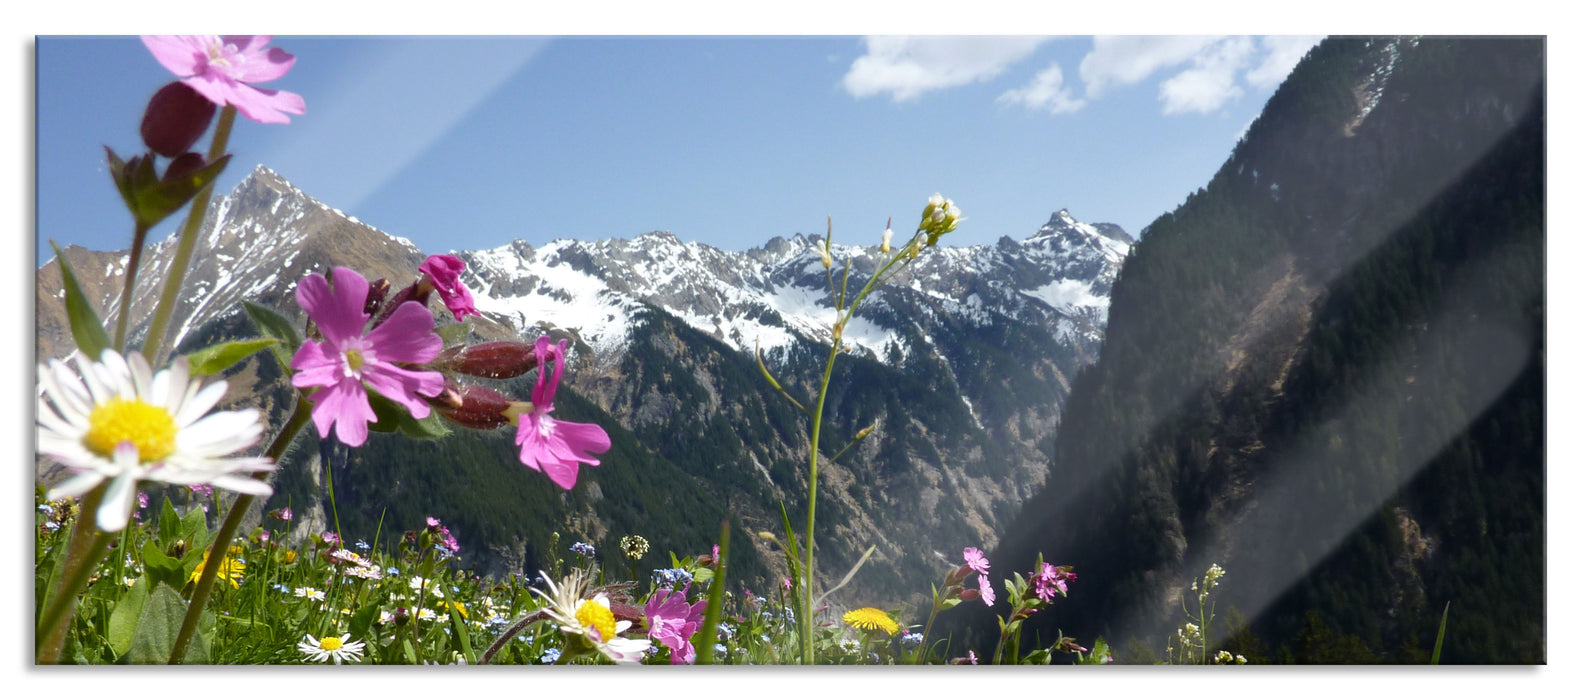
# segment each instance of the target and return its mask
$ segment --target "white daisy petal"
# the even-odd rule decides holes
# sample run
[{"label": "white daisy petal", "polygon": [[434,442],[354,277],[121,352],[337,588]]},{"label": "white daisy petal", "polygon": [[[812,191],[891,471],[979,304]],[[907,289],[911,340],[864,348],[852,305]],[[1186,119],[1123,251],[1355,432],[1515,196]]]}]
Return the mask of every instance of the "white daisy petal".
[{"label": "white daisy petal", "polygon": [[152,371],[147,362],[140,353],[133,353],[127,358],[127,362],[134,391],[139,396],[151,398]]},{"label": "white daisy petal", "polygon": [[191,399],[187,400],[174,416],[176,424],[183,427],[189,426],[214,407],[225,394],[228,388],[224,381],[217,381],[203,387]]},{"label": "white daisy petal", "polygon": [[75,498],[87,493],[103,481],[104,477],[97,472],[82,472],[74,475],[56,485],[47,492],[46,499],[52,501],[64,498]]},{"label": "white daisy petal", "polygon": [[[105,493],[97,514],[97,524],[100,530],[107,532],[118,532],[125,528],[136,499],[136,469],[129,469],[113,480]],[[136,460],[135,451],[131,459]],[[120,457],[118,448],[118,462]]]}]

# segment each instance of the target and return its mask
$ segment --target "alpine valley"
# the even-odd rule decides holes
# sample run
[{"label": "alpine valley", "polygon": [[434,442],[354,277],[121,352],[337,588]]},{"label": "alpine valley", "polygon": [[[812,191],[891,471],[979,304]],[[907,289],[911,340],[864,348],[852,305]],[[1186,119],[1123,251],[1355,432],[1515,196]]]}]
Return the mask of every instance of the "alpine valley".
[{"label": "alpine valley", "polygon": [[[828,353],[834,310],[818,236],[775,237],[745,252],[725,251],[652,231],[628,240],[555,240],[536,248],[521,240],[490,250],[458,251],[483,319],[469,319],[472,341],[568,337],[575,348],[557,404],[558,418],[599,423],[612,435],[613,448],[567,492],[519,464],[509,430],[482,433],[459,428],[432,444],[376,432],[364,447],[352,451],[305,430],[274,477],[275,495],[258,510],[292,506],[297,539],[333,526],[363,539],[415,527],[430,515],[447,523],[462,545],[460,564],[491,575],[534,574],[578,540],[593,543],[606,566],[628,570],[617,543],[626,534],[640,534],[655,545],[635,573],[670,566],[668,556],[708,552],[728,514],[735,525],[730,575],[764,591],[785,572],[779,545],[758,533],[782,533],[781,502],[794,523],[806,507],[807,418],[761,376],[755,351],[796,401],[806,406]],[[1050,442],[1074,373],[1095,359],[1102,340],[1110,287],[1133,239],[1115,225],[1082,223],[1063,209],[1022,241],[1006,237],[993,246],[931,248],[869,300],[846,330],[825,413],[826,460],[870,426],[869,436],[822,469],[819,510],[820,573],[833,585],[871,545],[875,551],[843,593],[861,591],[862,604],[896,605],[928,594],[916,582],[936,579],[942,560],[968,546],[987,547],[1045,478]],[[179,352],[258,333],[241,309],[242,299],[273,308],[302,325],[293,287],[305,275],[344,265],[399,289],[413,280],[426,252],[315,200],[261,165],[228,194],[212,201],[171,327]],[[259,353],[231,372],[227,405],[260,405],[279,426],[292,399],[288,383],[269,353]],[[67,248],[63,252],[104,318],[115,318],[126,253]],[[57,260],[37,271],[38,357],[42,360],[72,353]],[[145,330],[174,247],[174,237],[148,250],[131,306],[134,347]],[[852,285],[861,285],[881,261],[878,247],[833,245],[836,279],[849,259]],[[504,392],[526,400],[534,375],[529,373]]]}]

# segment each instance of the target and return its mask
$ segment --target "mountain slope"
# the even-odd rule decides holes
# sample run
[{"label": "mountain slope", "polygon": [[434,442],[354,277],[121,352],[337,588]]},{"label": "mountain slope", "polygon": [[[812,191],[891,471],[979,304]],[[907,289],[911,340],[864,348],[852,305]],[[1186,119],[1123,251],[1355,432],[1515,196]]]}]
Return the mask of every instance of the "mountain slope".
[{"label": "mountain slope", "polygon": [[[794,513],[805,507],[806,419],[761,377],[753,353],[757,347],[789,392],[805,404],[823,367],[833,314],[826,275],[809,236],[777,237],[745,253],[719,250],[655,232],[629,240],[557,241],[535,248],[519,241],[487,251],[461,251],[483,320],[469,320],[472,340],[531,339],[545,332],[574,341],[564,394],[616,438],[617,448],[568,495],[516,464],[508,435],[457,434],[440,441],[438,456],[413,454],[400,439],[378,439],[348,454],[304,441],[286,462],[269,508],[295,503],[305,532],[332,522],[373,530],[383,517],[433,515],[447,522],[464,546],[463,562],[501,573],[543,566],[550,531],[594,543],[613,558],[620,536],[636,533],[651,539],[657,552],[705,550],[727,511],[739,522],[743,575],[768,577],[781,558],[769,542],[745,533],[779,529],[779,502]],[[852,350],[836,363],[825,429],[826,460],[864,428],[877,425],[868,439],[827,466],[821,489],[819,542],[826,575],[839,576],[871,544],[880,549],[850,587],[877,602],[921,595],[916,582],[933,578],[938,552],[991,543],[997,530],[1044,480],[1045,454],[1072,375],[1094,357],[1102,335],[1110,286],[1131,239],[1114,225],[1081,223],[1062,210],[1031,236],[987,246],[931,249],[889,287],[873,295],[844,335]],[[235,308],[242,297],[274,307],[301,323],[291,290],[302,275],[344,264],[400,288],[412,279],[424,253],[301,193],[275,173],[261,167],[211,207],[174,325],[183,350],[254,332]],[[238,370],[228,401],[261,405],[278,425],[291,396],[272,361],[253,359]],[[70,349],[61,315],[54,261],[39,271],[39,357],[60,356]],[[102,307],[114,298],[123,257],[73,249],[65,252]],[[157,290],[145,283],[169,265],[169,242],[150,250],[133,307],[134,343],[140,339]],[[835,246],[835,258],[852,261],[851,285],[861,285],[879,264],[877,247]],[[334,464],[337,504],[325,502],[326,464]]]},{"label": "mountain slope", "polygon": [[[1028,633],[1142,641],[1157,653],[1181,623],[1188,583],[1216,562],[1229,573],[1216,593],[1222,623],[1213,642],[1252,657],[1293,661],[1425,661],[1445,603],[1451,602],[1444,660],[1459,663],[1542,663],[1544,656],[1544,45],[1533,39],[1326,39],[1297,66],[1210,184],[1148,227],[1116,281],[1102,357],[1074,380],[1048,481],[1006,531],[992,561],[1023,569],[1038,551],[1081,575],[1070,601],[1029,622]],[[1367,650],[1338,658],[1322,643],[1332,627]],[[1235,608],[1251,625],[1229,643],[1223,616]],[[974,622],[979,638],[993,632],[993,621],[980,613]]]}]

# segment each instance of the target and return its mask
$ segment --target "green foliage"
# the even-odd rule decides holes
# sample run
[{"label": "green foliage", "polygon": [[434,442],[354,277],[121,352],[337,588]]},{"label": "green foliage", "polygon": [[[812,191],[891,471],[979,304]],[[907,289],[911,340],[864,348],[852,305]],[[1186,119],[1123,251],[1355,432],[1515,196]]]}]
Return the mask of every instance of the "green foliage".
[{"label": "green foliage", "polygon": [[80,350],[86,358],[97,359],[104,349],[111,347],[111,342],[102,322],[84,293],[69,263],[58,247],[51,243],[62,277],[65,306],[74,340]]}]

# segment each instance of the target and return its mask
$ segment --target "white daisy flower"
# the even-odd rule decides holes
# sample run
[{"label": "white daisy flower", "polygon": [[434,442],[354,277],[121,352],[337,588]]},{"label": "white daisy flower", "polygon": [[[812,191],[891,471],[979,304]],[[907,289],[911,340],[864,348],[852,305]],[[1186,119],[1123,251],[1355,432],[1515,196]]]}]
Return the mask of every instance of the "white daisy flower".
[{"label": "white daisy flower", "polygon": [[296,597],[302,598],[306,598],[317,601],[325,601],[325,593],[310,587],[300,587],[295,589],[294,593]]},{"label": "white daisy flower", "polygon": [[360,661],[365,644],[361,641],[349,642],[350,634],[344,634],[338,637],[328,636],[318,639],[305,633],[303,641],[298,644],[298,648],[305,656],[305,660],[321,662],[332,660],[338,665],[345,661]]},{"label": "white daisy flower", "polygon": [[615,620],[607,595],[599,593],[590,598],[584,598],[588,581],[579,570],[574,570],[559,587],[545,573],[539,572],[550,592],[531,589],[548,603],[545,609],[549,616],[558,623],[562,632],[572,638],[580,637],[609,659],[619,664],[636,664],[641,662],[650,645],[648,639],[631,639],[618,636],[633,625],[629,620]]},{"label": "white daisy flower", "polygon": [[146,360],[137,352],[124,356],[107,348],[96,363],[78,355],[76,373],[59,360],[38,366],[37,441],[39,453],[65,466],[73,474],[50,490],[47,499],[78,497],[111,480],[95,519],[100,530],[116,533],[125,527],[136,502],[137,483],[144,480],[191,486],[205,484],[255,496],[269,496],[273,489],[248,474],[275,470],[275,465],[265,457],[227,457],[255,445],[263,434],[258,410],[209,412],[227,392],[224,380],[206,384],[190,379],[185,358],[178,359],[168,368],[153,374]]}]

